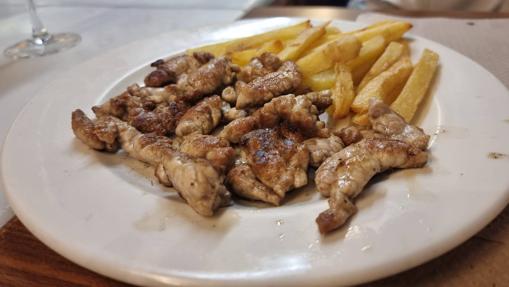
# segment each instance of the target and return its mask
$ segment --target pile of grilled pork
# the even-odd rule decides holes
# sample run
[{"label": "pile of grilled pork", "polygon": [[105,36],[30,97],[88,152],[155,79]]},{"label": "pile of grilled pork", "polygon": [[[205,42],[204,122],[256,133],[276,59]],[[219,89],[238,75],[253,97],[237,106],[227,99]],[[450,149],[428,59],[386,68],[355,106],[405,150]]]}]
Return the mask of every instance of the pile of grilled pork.
[{"label": "pile of grilled pork", "polygon": [[387,169],[422,167],[427,161],[427,147],[429,138],[420,128],[410,125],[383,103],[372,100],[368,114],[372,129],[362,129],[352,126],[333,132],[318,117],[331,103],[331,91],[311,92],[303,86],[302,76],[294,62],[282,62],[274,55],[267,53],[252,59],[249,64],[241,68],[233,64],[228,57],[216,57],[207,53],[184,54],[152,63],[153,70],[145,79],[142,87],[136,84],[129,86],[125,92],[92,109],[96,119],[90,119],[79,109],[72,112],[72,128],[77,138],[93,149],[113,153],[121,148],[132,157],[152,165],[161,184],[173,187],[199,215],[212,216],[217,209],[231,204],[231,191],[240,197],[276,205],[283,204],[286,192],[308,185],[308,168],[316,168],[315,182],[319,192],[329,199],[329,208],[321,213],[316,219],[320,232],[327,233],[341,226],[357,210],[352,201],[362,190],[372,176]]}]

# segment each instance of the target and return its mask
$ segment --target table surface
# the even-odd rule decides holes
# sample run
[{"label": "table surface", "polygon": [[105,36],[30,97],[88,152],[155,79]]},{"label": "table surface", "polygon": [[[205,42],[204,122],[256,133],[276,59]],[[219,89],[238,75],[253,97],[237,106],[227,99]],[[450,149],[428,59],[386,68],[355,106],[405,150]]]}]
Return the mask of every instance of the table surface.
[{"label": "table surface", "polygon": [[[404,272],[366,285],[367,286],[405,286],[418,284],[420,286],[507,286],[509,281],[509,208],[506,208],[493,222],[472,238],[453,250],[440,257],[420,266]],[[130,286],[93,273],[65,259],[48,248],[31,234],[15,216],[0,229],[0,286]],[[309,7],[303,8],[269,7],[251,9],[244,17],[249,18],[279,16],[298,16],[321,19],[336,19],[355,20],[360,11],[331,8]],[[406,15],[420,17],[431,17],[436,16],[458,18],[490,18],[495,17],[508,18],[509,14],[463,13],[447,13],[421,12],[404,13],[397,11],[388,11],[394,15]],[[27,68],[26,63],[16,64],[0,61],[0,71],[12,64],[14,75]],[[92,10],[93,14],[105,24],[113,24],[105,21],[117,12]],[[8,90],[23,94],[27,91],[16,85],[1,85],[2,79],[0,79],[0,85],[4,91]],[[13,114],[30,98],[24,94],[23,100],[10,104],[15,106]],[[226,13],[221,16],[229,22],[240,16],[239,13]],[[41,84],[56,74],[50,73],[41,80]],[[3,80],[4,84],[17,79],[15,75],[8,79]],[[37,60],[43,67],[47,58]],[[70,60],[69,65],[76,63],[70,56],[64,60]],[[100,50],[91,50],[87,56],[96,53]],[[121,41],[117,40],[116,45],[125,44]],[[147,11],[147,15],[158,12],[154,11]],[[85,56],[73,55],[83,60]],[[126,11],[130,13],[128,9],[121,12],[125,17]],[[68,68],[64,64],[57,68]],[[9,104],[7,100],[1,104]]]}]

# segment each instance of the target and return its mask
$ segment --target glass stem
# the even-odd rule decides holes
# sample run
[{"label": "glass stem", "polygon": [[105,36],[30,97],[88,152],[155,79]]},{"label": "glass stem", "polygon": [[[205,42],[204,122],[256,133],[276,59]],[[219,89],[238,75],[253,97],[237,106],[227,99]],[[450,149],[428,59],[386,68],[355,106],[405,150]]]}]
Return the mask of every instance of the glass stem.
[{"label": "glass stem", "polygon": [[49,39],[51,37],[47,30],[40,19],[37,13],[34,1],[32,0],[27,0],[28,7],[28,11],[29,13],[32,26],[32,37],[35,44],[44,45]]}]

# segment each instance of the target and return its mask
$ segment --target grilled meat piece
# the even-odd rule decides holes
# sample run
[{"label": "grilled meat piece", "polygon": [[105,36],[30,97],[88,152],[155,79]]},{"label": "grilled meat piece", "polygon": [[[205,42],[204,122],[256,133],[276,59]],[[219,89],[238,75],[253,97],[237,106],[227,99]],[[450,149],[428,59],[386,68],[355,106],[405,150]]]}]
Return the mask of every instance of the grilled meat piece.
[{"label": "grilled meat piece", "polygon": [[160,104],[153,110],[148,110],[141,108],[134,108],[129,110],[129,114],[126,121],[141,132],[144,133],[154,133],[158,135],[169,135],[174,132],[180,119],[189,108],[187,104],[181,101],[179,102],[171,102]]},{"label": "grilled meat piece", "polygon": [[287,61],[283,63],[277,71],[264,75],[266,76],[259,77],[248,83],[238,81],[235,86],[235,90],[237,95],[236,108],[241,109],[248,107],[258,106],[263,104],[278,96],[292,92],[295,89],[302,83],[302,76],[294,62]]},{"label": "grilled meat piece", "polygon": [[125,120],[130,108],[143,108],[149,110],[154,109],[159,103],[172,102],[177,100],[177,92],[173,86],[169,86],[162,88],[141,87],[135,84],[129,86],[126,91],[119,95],[110,99],[102,105],[91,107],[97,117],[111,115]]},{"label": "grilled meat piece", "polygon": [[200,100],[204,97],[218,91],[221,87],[229,85],[234,81],[236,74],[239,70],[238,66],[234,65],[228,57],[221,57],[210,60],[207,64],[202,66],[197,70],[188,74],[184,74],[179,80],[176,85],[176,87],[179,92],[182,99],[187,102],[194,103]]},{"label": "grilled meat piece", "polygon": [[149,133],[153,132],[159,135],[169,135],[173,133],[180,118],[189,108],[188,104],[178,99],[174,87],[170,86],[163,88],[154,88],[140,87],[136,84],[128,87],[127,91],[109,100],[105,103],[101,105],[92,107],[92,109],[98,118],[111,115],[126,121],[143,133]]},{"label": "grilled meat piece", "polygon": [[88,118],[82,110],[78,109],[72,112],[72,129],[76,137],[88,146],[94,149],[99,150],[106,150],[106,143],[100,139],[95,133],[95,125],[93,121]]},{"label": "grilled meat piece", "polygon": [[226,180],[227,184],[232,188],[235,193],[244,198],[265,202],[276,206],[280,204],[281,197],[277,194],[271,189],[262,183],[255,175],[253,171],[249,165],[245,164],[238,164],[228,172]]},{"label": "grilled meat piece", "polygon": [[249,83],[257,78],[262,77],[266,75],[279,69],[282,64],[281,60],[275,55],[268,52],[264,52],[261,56],[251,59],[250,63],[241,69],[241,70],[237,76],[237,79],[246,83]]},{"label": "grilled meat piece", "polygon": [[332,94],[331,90],[321,90],[323,91],[314,92],[310,92],[303,94],[306,97],[317,107],[319,113],[321,113],[332,104]]},{"label": "grilled meat piece", "polygon": [[406,123],[404,119],[396,113],[391,110],[389,106],[380,101],[371,101],[368,115],[372,128],[373,129],[364,129],[354,126],[350,126],[342,129],[338,134],[339,136],[347,146],[354,143],[358,142],[363,139],[375,139],[386,138],[396,140],[404,141],[421,150],[426,150],[430,137],[420,128]]},{"label": "grilled meat piece", "polygon": [[235,107],[232,108],[227,102],[223,102],[221,109],[223,117],[223,122],[228,123],[234,120],[241,118],[247,117],[248,116],[248,112],[249,111],[236,109]]},{"label": "grilled meat piece", "polygon": [[377,130],[371,131],[361,131],[353,129],[344,130],[342,138],[350,142],[354,142],[344,149],[326,159],[316,172],[315,181],[318,191],[324,196],[329,197],[329,209],[321,213],[316,220],[321,233],[327,233],[341,226],[357,210],[351,201],[359,194],[370,179],[376,174],[392,168],[415,168],[425,166],[428,156],[426,151],[428,136],[424,134],[422,130],[409,125],[399,116],[383,103],[372,101],[368,111],[368,115],[372,125]]},{"label": "grilled meat piece", "polygon": [[231,86],[229,86],[222,90],[221,96],[224,101],[234,106],[237,99],[237,95],[234,88]]},{"label": "grilled meat piece", "polygon": [[391,108],[381,101],[374,101],[370,103],[368,116],[374,131],[391,139],[403,141],[421,150],[426,150],[429,142],[429,135],[426,135],[422,129],[416,126],[408,124],[402,117],[390,109]]},{"label": "grilled meat piece", "polygon": [[345,145],[346,146],[348,146],[352,144],[360,141],[363,137],[361,133],[360,129],[354,126],[349,126],[340,130],[337,134],[341,139]]},{"label": "grilled meat piece", "polygon": [[206,63],[214,57],[212,54],[204,52],[198,52],[191,55],[184,54],[172,57],[166,60],[160,59],[152,63],[150,66],[157,69],[148,74],[144,81],[147,87],[162,87],[172,83],[176,83],[181,75],[193,72],[199,68],[202,65]]},{"label": "grilled meat piece", "polygon": [[359,142],[351,145],[325,160],[323,164],[319,167],[316,173],[315,180],[317,187],[320,193],[325,196],[329,196],[329,209],[321,213],[316,220],[321,233],[327,233],[341,226],[356,210],[350,200],[354,198],[359,194],[370,179],[376,174],[391,168],[410,168],[421,167],[427,163],[427,153],[401,141],[386,139],[364,139]]},{"label": "grilled meat piece", "polygon": [[[200,158],[195,158],[172,148],[173,143],[169,138],[152,134],[143,134],[127,123],[109,115],[99,119],[109,126],[111,131],[117,134],[112,134],[126,152],[132,157],[152,165],[156,167],[156,175],[161,182],[166,185],[173,185],[178,192],[197,213],[204,216],[212,216],[217,208],[230,204],[230,194],[223,184],[224,176],[207,160]],[[94,122],[87,118],[83,112],[78,110],[73,113],[73,129],[77,137],[86,144],[95,149],[104,149],[104,145],[98,144],[100,141],[94,131]]]},{"label": "grilled meat piece", "polygon": [[228,140],[233,143],[238,143],[243,135],[252,130],[260,128],[269,128],[277,126],[281,122],[285,122],[290,126],[296,129],[307,137],[329,137],[328,131],[325,127],[325,123],[318,120],[318,110],[311,100],[305,95],[296,96],[291,94],[275,98],[256,111],[250,116],[234,120],[225,126],[220,136]]},{"label": "grilled meat piece", "polygon": [[222,172],[228,169],[232,164],[235,157],[235,150],[230,146],[228,141],[215,136],[209,135],[193,134],[183,138],[176,148],[181,152],[196,158],[203,158],[208,160],[214,168]]},{"label": "grilled meat piece", "polygon": [[217,96],[207,97],[188,110],[186,112],[180,119],[175,131],[178,136],[183,136],[195,133],[202,134],[209,134],[220,122],[222,114],[221,108],[222,104],[221,97]]},{"label": "grilled meat piece", "polygon": [[309,151],[310,155],[310,165],[316,168],[320,166],[325,160],[345,147],[344,146],[340,138],[334,135],[329,136],[331,137],[325,138],[312,138],[304,141],[303,143]]},{"label": "grilled meat piece", "polygon": [[282,137],[280,133],[277,129],[259,129],[249,133],[242,137],[242,151],[243,157],[258,179],[265,185],[271,189],[282,199],[286,192],[294,188],[302,187],[307,184],[307,168],[309,160],[309,154],[305,146],[290,139]]}]

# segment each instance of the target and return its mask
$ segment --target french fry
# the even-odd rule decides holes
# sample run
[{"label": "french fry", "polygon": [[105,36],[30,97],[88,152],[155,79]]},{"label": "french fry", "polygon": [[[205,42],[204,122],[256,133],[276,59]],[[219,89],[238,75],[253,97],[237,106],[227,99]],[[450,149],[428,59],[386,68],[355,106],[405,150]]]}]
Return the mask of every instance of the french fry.
[{"label": "french fry", "polygon": [[249,49],[232,53],[231,54],[230,56],[233,63],[238,65],[241,66],[248,64],[251,59],[256,56],[258,49],[252,48],[254,49]]},{"label": "french fry", "polygon": [[366,113],[361,113],[359,114],[355,114],[351,119],[352,123],[359,126],[367,126],[370,124],[368,114]]},{"label": "french fry", "polygon": [[392,92],[404,83],[408,78],[412,71],[412,63],[408,57],[404,57],[394,64],[388,69],[370,81],[357,95],[351,107],[352,111],[359,113],[364,113],[368,111],[369,101],[372,98],[377,98],[390,105],[394,99]]},{"label": "french fry", "polygon": [[313,75],[304,79],[304,84],[310,88],[314,91],[319,91],[332,88],[334,86],[336,79],[336,75],[334,69],[329,69]]},{"label": "french fry", "polygon": [[310,45],[325,34],[326,30],[325,31],[326,26],[331,22],[329,21],[322,25],[310,28],[303,31],[294,39],[289,42],[286,46],[277,56],[283,61],[291,60],[293,61],[297,59]]},{"label": "french fry", "polygon": [[381,35],[389,42],[394,41],[400,39],[403,35],[405,33],[412,28],[412,24],[408,22],[401,22],[389,22],[384,24],[372,26],[371,28],[350,32],[354,35],[362,42],[365,42],[370,39],[379,35]]},{"label": "french fry", "polygon": [[338,34],[342,33],[340,29],[336,27],[328,25],[325,28],[326,34],[329,35]]},{"label": "french fry", "polygon": [[257,57],[266,52],[269,52],[275,54],[279,53],[283,48],[283,43],[279,40],[274,40],[263,44],[259,49],[249,49],[241,51],[233,52],[230,56],[233,63],[238,65],[243,66],[249,63],[253,57]]},{"label": "french fry", "polygon": [[347,62],[348,67],[351,69],[353,78],[354,84],[358,84],[371,67],[384,51],[387,44],[383,36],[379,35],[379,36],[374,37],[363,43],[362,47],[357,57]]},{"label": "french fry", "polygon": [[366,27],[359,30],[356,30],[356,32],[359,32],[375,28],[376,27],[377,27],[388,24],[398,22],[397,20],[387,19],[385,20],[378,21],[374,23],[367,26]]},{"label": "french fry", "polygon": [[204,46],[187,50],[187,53],[191,53],[199,51],[210,52],[216,56],[220,56],[230,52],[240,51],[261,46],[264,43],[275,40],[279,40],[283,41],[294,38],[304,30],[311,27],[310,21],[308,20],[294,25],[274,30],[260,34],[247,37]]},{"label": "french fry", "polygon": [[300,70],[305,77],[308,77],[319,72],[326,70],[333,66],[335,62],[343,63],[354,58],[358,55],[361,45],[357,38],[351,35],[345,35],[334,41],[318,47],[311,51],[308,55],[301,58],[296,62]]},{"label": "french fry", "polygon": [[425,49],[422,54],[420,60],[419,60],[400,94],[392,104],[391,108],[400,115],[408,122],[412,120],[419,105],[427,93],[431,82],[437,70],[439,58],[438,54],[430,50]]},{"label": "french fry", "polygon": [[[377,36],[365,42],[362,46],[357,57],[347,62],[346,64],[352,72],[354,84],[359,82],[362,77],[376,60],[383,52],[386,45],[385,39],[381,36]],[[314,90],[323,90],[332,88],[336,81],[336,76],[333,68],[312,75],[305,79],[305,84]]]},{"label": "french fry", "polygon": [[311,44],[305,52],[300,56],[301,58],[308,55],[308,54],[316,48],[325,44],[325,43],[329,43],[339,39],[343,35],[342,33],[330,34],[327,33],[321,37]]},{"label": "french fry", "polygon": [[337,64],[335,67],[336,82],[332,90],[332,109],[329,111],[333,119],[339,119],[349,114],[350,107],[355,97],[352,75],[349,68],[343,64]]},{"label": "french fry", "polygon": [[391,42],[387,47],[381,56],[376,61],[369,70],[362,80],[358,86],[357,91],[359,92],[367,83],[380,74],[388,69],[405,54],[406,49],[404,45],[400,43],[396,42]]}]

